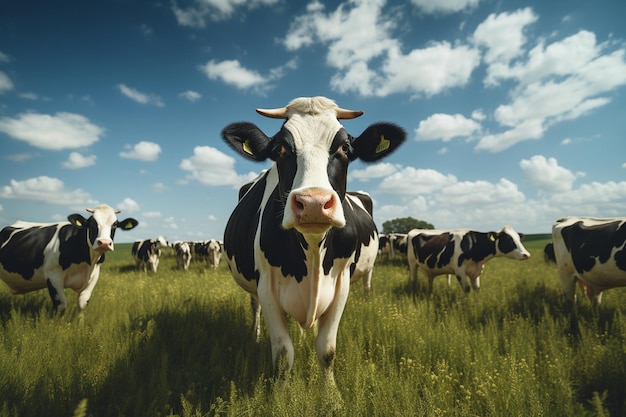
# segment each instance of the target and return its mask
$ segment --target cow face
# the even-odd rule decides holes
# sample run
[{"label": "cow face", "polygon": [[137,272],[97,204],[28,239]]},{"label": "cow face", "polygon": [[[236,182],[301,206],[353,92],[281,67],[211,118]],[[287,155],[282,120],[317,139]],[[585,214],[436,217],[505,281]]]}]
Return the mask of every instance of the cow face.
[{"label": "cow face", "polygon": [[117,228],[124,230],[130,230],[137,226],[138,222],[132,218],[128,218],[122,221],[118,221],[116,215],[121,211],[113,209],[107,205],[101,205],[93,209],[85,209],[93,215],[86,219],[81,214],[72,214],[67,217],[71,224],[78,228],[87,230],[87,237],[93,251],[104,252],[114,250],[113,241],[116,229]]},{"label": "cow face", "polygon": [[509,226],[506,226],[494,235],[497,240],[497,248],[499,252],[510,258],[521,260],[525,260],[530,258],[530,254],[522,244],[523,234],[518,234],[514,229]]},{"label": "cow face", "polygon": [[358,137],[351,136],[337,120],[359,117],[363,112],[340,109],[333,101],[323,97],[294,99],[286,108],[271,110],[256,110],[261,114],[269,117],[286,119],[281,130],[271,138],[267,136],[256,126],[250,123],[233,123],[221,131],[224,138],[235,150],[246,158],[258,161],[269,159],[275,161],[278,174],[278,185],[284,208],[282,226],[286,229],[294,228],[304,234],[322,234],[332,227],[344,227],[345,220],[342,204],[345,197],[349,161],[359,158],[367,162],[375,161],[384,157],[394,150],[404,141],[406,134],[400,127],[387,123],[381,123],[370,126]]}]

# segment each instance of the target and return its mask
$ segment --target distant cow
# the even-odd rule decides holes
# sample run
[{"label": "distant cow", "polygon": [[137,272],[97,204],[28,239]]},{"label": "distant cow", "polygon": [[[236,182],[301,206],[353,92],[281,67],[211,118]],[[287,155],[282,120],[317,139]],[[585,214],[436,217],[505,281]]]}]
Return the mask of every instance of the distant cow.
[{"label": "distant cow", "polygon": [[439,275],[448,274],[454,274],[465,292],[470,292],[470,286],[477,291],[480,287],[480,277],[485,263],[492,258],[499,256],[514,259],[525,260],[530,258],[530,254],[521,242],[524,235],[518,234],[511,226],[506,226],[498,232],[479,232],[471,230],[433,230],[413,229],[408,234],[408,247],[407,254],[410,272],[409,281],[415,285],[417,281],[417,273],[418,267],[423,269],[428,278],[428,293],[432,292],[434,278]]},{"label": "distant cow", "polygon": [[316,350],[320,365],[332,375],[331,365],[335,355],[337,331],[349,292],[350,270],[363,246],[375,245],[376,227],[370,215],[362,206],[346,195],[347,173],[349,162],[358,158],[366,162],[376,161],[387,155],[405,140],[405,132],[395,125],[384,123],[370,125],[359,138],[351,136],[337,120],[359,117],[363,112],[344,110],[325,97],[296,98],[286,108],[256,111],[262,115],[285,120],[279,132],[270,138],[254,124],[245,122],[229,125],[222,132],[224,139],[241,155],[255,161],[273,160],[274,164],[251,184],[246,184],[241,191],[241,197],[226,226],[224,240],[226,258],[236,282],[251,295],[255,317],[254,328],[258,335],[261,306],[270,337],[274,365],[284,362],[290,370],[294,359],[294,350],[288,329],[287,314],[296,319],[303,328],[309,328],[318,323]]},{"label": "distant cow", "polygon": [[568,217],[557,220],[552,226],[552,243],[547,245],[544,252],[547,260],[556,262],[558,268],[563,291],[567,300],[571,302],[575,301],[575,287],[577,280],[585,293],[595,306],[600,304],[604,290],[616,287],[626,286],[626,217],[618,218],[602,218]]},{"label": "distant cow", "polygon": [[207,242],[207,263],[214,268],[218,268],[221,257],[222,251],[222,247],[223,243],[214,239],[212,239]]},{"label": "distant cow", "polygon": [[167,242],[161,235],[156,239],[148,239],[138,240],[134,242],[131,249],[131,253],[135,261],[138,268],[142,268],[145,274],[147,272],[149,267],[152,272],[156,273],[158,268],[159,261],[161,253],[161,248],[168,246]]},{"label": "distant cow", "polygon": [[173,243],[173,248],[176,256],[177,264],[180,269],[187,270],[190,264],[191,259],[192,255],[190,246],[188,242],[181,241]]},{"label": "distant cow", "polygon": [[67,307],[67,300],[63,288],[72,288],[78,295],[78,306],[81,310],[85,308],[99,278],[100,266],[104,261],[105,252],[114,250],[113,240],[116,229],[129,230],[138,225],[137,219],[129,218],[118,222],[116,214],[121,212],[106,205],[101,205],[93,209],[86,210],[93,215],[86,219],[81,214],[72,214],[68,216],[69,222],[53,223],[35,223],[19,221],[0,230],[0,278],[6,283],[13,294],[22,294],[47,287],[55,309],[61,311]]},{"label": "distant cow", "polygon": [[379,250],[379,254],[385,257],[389,260],[394,260],[398,253],[406,256],[407,252],[407,234],[395,233],[389,233],[385,234],[381,234],[379,237],[380,239]]}]

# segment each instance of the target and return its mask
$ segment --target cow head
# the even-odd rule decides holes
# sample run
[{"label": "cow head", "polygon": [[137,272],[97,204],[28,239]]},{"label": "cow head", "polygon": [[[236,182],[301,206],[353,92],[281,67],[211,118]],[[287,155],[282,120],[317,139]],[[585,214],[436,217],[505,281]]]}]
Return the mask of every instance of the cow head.
[{"label": "cow head", "polygon": [[69,222],[76,227],[82,229],[86,229],[88,240],[93,250],[100,252],[105,252],[110,250],[114,250],[113,241],[115,232],[117,228],[124,230],[130,230],[138,225],[138,221],[133,218],[128,218],[122,221],[118,221],[116,215],[121,211],[112,209],[109,205],[104,204],[92,209],[85,209],[92,214],[87,220],[81,214],[72,214],[68,216]]},{"label": "cow head", "polygon": [[524,235],[515,231],[512,227],[506,226],[498,232],[490,232],[490,239],[497,241],[497,251],[501,253],[505,256],[513,259],[526,260],[530,258],[530,254],[522,243]]},{"label": "cow head", "polygon": [[258,113],[267,117],[285,119],[281,130],[272,137],[268,137],[255,124],[244,122],[232,124],[223,129],[222,136],[238,153],[249,159],[256,161],[274,160],[278,170],[280,195],[285,208],[281,225],[286,229],[294,228],[302,233],[322,234],[332,227],[344,227],[345,221],[342,205],[345,195],[349,162],[358,158],[366,162],[376,161],[388,155],[404,141],[406,134],[402,128],[389,123],[379,123],[371,125],[359,137],[353,137],[344,129],[339,120],[359,117],[364,112],[341,109],[330,99],[323,97],[296,98],[283,108],[267,110],[257,109]]}]

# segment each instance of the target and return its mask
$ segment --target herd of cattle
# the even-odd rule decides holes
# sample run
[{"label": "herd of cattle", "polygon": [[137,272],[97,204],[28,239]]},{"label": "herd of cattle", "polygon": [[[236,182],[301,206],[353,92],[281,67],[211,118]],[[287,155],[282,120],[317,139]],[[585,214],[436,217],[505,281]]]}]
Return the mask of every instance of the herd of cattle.
[{"label": "herd of cattle", "polygon": [[[294,348],[288,331],[287,316],[293,317],[305,329],[317,324],[316,352],[320,363],[331,379],[338,327],[346,303],[351,282],[362,279],[367,290],[370,286],[372,270],[379,251],[392,257],[405,252],[409,267],[409,281],[416,282],[418,267],[426,273],[430,291],[434,277],[444,274],[456,276],[463,290],[478,289],[484,264],[495,256],[524,260],[531,256],[522,243],[523,236],[508,226],[497,232],[481,232],[470,230],[412,230],[406,235],[379,235],[373,220],[372,200],[366,192],[347,192],[347,175],[349,163],[357,158],[366,163],[381,160],[405,141],[406,132],[392,123],[373,123],[355,138],[338,121],[360,117],[363,112],[343,109],[325,97],[293,99],[285,108],[256,110],[261,116],[284,120],[280,129],[274,136],[268,136],[254,124],[247,122],[233,123],[222,130],[222,137],[239,155],[254,161],[273,160],[272,166],[240,189],[239,199],[226,225],[223,242],[177,242],[172,244],[180,268],[187,269],[191,256],[217,263],[210,253],[223,252],[235,281],[250,294],[254,323],[254,335],[259,336],[261,311],[269,334],[274,364],[285,361],[287,372],[294,362]],[[14,295],[47,287],[55,308],[60,310],[68,306],[63,289],[71,288],[78,293],[79,308],[84,308],[98,279],[100,266],[107,251],[112,250],[115,230],[131,230],[138,224],[135,219],[116,220],[117,211],[105,205],[87,211],[93,214],[87,219],[78,214],[69,215],[68,222],[49,224],[19,222],[0,230],[0,276]],[[565,296],[573,302],[578,281],[594,302],[599,303],[604,289],[626,285],[626,218],[607,219],[567,218],[555,221],[552,231],[552,243],[545,247],[545,258],[557,263]],[[132,251],[139,268],[156,271],[161,248],[169,244],[160,238],[135,242]]]},{"label": "herd of cattle", "polygon": [[204,241],[176,241],[169,244],[164,237],[160,236],[155,239],[150,239],[136,240],[131,247],[131,253],[138,268],[146,272],[150,270],[156,274],[159,262],[162,253],[161,249],[168,247],[172,249],[177,262],[177,268],[184,270],[188,270],[192,258],[199,262],[205,263],[215,269],[219,266],[222,252],[223,243],[218,240],[212,239]]}]

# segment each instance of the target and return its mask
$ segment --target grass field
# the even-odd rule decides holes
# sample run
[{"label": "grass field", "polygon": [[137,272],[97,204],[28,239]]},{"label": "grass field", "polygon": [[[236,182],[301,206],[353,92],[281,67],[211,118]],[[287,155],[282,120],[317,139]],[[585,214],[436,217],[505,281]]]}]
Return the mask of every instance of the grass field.
[{"label": "grass field", "polygon": [[259,344],[254,342],[250,331],[249,296],[235,284],[224,262],[216,271],[194,262],[188,272],[176,271],[174,256],[164,254],[157,274],[139,272],[133,267],[129,245],[116,244],[116,252],[107,255],[98,285],[84,314],[77,311],[75,294],[66,289],[71,307],[61,316],[53,316],[47,291],[12,297],[4,286],[0,291],[0,416],[187,416],[240,415],[315,416],[618,416],[626,414],[626,322],[623,318],[626,294],[622,288],[607,291],[597,312],[579,292],[576,321],[566,315],[555,266],[544,264],[542,252],[547,236],[530,236],[525,243],[533,257],[526,262],[498,259],[489,261],[481,278],[481,291],[464,294],[456,282],[449,288],[445,277],[436,278],[432,297],[424,296],[424,276],[414,295],[408,283],[408,267],[402,262],[379,262],[374,269],[373,294],[366,298],[361,283],[354,284],[339,330],[335,366],[336,388],[327,387],[320,375],[314,348],[314,331],[301,332],[295,323],[290,323],[297,357],[287,382],[272,380],[269,340],[266,331]]}]

